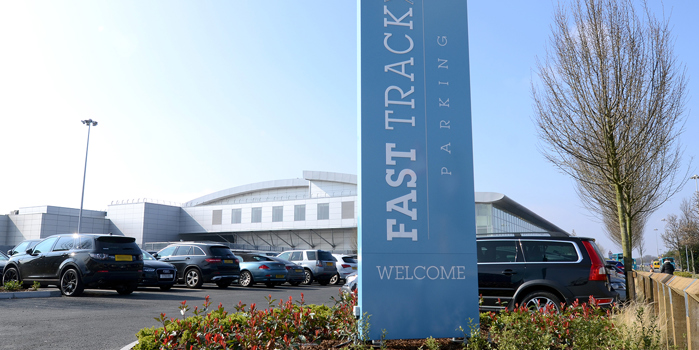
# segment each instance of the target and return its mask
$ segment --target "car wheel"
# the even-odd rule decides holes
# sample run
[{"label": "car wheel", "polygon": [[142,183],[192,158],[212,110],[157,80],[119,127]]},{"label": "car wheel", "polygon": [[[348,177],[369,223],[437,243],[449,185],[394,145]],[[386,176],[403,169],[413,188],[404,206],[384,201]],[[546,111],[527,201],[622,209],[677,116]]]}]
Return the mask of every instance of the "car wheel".
[{"label": "car wheel", "polygon": [[203,283],[202,277],[198,269],[194,268],[191,268],[185,272],[185,283],[188,288],[201,288],[201,287]]},{"label": "car wheel", "polygon": [[16,269],[14,268],[9,268],[5,270],[3,277],[3,285],[8,282],[13,281],[18,282],[19,280],[19,275]]},{"label": "car wheel", "polygon": [[163,291],[167,291],[171,289],[172,287],[172,285],[161,285],[159,288]]},{"label": "car wheel", "polygon": [[223,281],[217,281],[216,283],[218,287],[219,288],[224,289],[228,287],[231,283],[231,281],[230,280],[227,280]]},{"label": "car wheel", "polygon": [[305,278],[303,282],[302,283],[306,285],[310,285],[313,281],[313,275],[311,271],[306,269],[305,271],[304,269],[305,277]]},{"label": "car wheel", "polygon": [[276,284],[277,283],[269,282],[271,283],[267,283],[265,284],[267,288],[274,288]]},{"label": "car wheel", "polygon": [[333,285],[335,285],[339,283],[340,279],[339,274],[335,274],[330,280],[329,283]]},{"label": "car wheel", "polygon": [[530,310],[535,311],[541,311],[548,310],[551,306],[555,312],[561,312],[561,303],[560,299],[550,292],[540,291],[529,293],[523,300],[521,304]]},{"label": "car wheel", "polygon": [[79,296],[84,291],[84,287],[79,274],[75,269],[71,268],[66,270],[61,275],[59,288],[60,288],[62,294],[68,296]]},{"label": "car wheel", "polygon": [[252,286],[253,282],[253,279],[251,273],[247,271],[243,271],[240,275],[239,280],[239,285],[244,287],[248,287]]},{"label": "car wheel", "polygon": [[321,286],[325,286],[329,284],[330,283],[330,279],[325,279],[321,280],[318,280],[318,281]]},{"label": "car wheel", "polygon": [[120,285],[115,288],[118,294],[123,295],[128,295],[132,293],[133,293],[136,288],[136,285],[132,284],[122,284],[124,285]]}]

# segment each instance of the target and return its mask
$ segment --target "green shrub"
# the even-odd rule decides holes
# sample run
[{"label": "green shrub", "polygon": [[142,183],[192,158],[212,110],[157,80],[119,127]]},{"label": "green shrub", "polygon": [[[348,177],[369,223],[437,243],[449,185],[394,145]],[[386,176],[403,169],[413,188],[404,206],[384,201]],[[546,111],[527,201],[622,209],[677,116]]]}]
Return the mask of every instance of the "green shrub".
[{"label": "green shrub", "polygon": [[522,307],[510,311],[506,310],[499,313],[481,313],[481,324],[486,330],[486,336],[472,329],[468,341],[464,347],[468,349],[489,349],[493,347],[499,350],[512,349],[577,349],[652,350],[661,348],[661,334],[657,320],[646,312],[648,305],[631,303],[622,308],[616,306],[610,309],[601,309],[591,297],[589,303],[575,303],[566,307],[560,312],[555,312],[553,305],[541,312],[534,312]]},{"label": "green shrub", "polygon": [[21,281],[8,281],[4,283],[4,289],[7,291],[17,291],[23,289],[23,286]]},{"label": "green shrub", "polygon": [[677,276],[683,277],[692,278],[692,273],[688,271],[675,271],[673,274]]},{"label": "green shrub", "polygon": [[185,317],[190,308],[184,300],[179,307],[183,319],[167,318],[165,312],[155,319],[164,326],[142,329],[136,334],[139,343],[133,348],[137,350],[176,349],[297,349],[304,343],[318,343],[326,339],[349,339],[355,334],[356,322],[351,312],[356,302],[356,296],[342,294],[333,307],[322,305],[305,305],[302,293],[301,300],[294,305],[291,297],[286,301],[277,301],[268,296],[268,309],[258,309],[255,304],[248,306],[240,302],[235,308],[237,312],[230,314],[221,306],[209,312],[210,303],[208,295],[202,309],[194,307],[193,316]]}]

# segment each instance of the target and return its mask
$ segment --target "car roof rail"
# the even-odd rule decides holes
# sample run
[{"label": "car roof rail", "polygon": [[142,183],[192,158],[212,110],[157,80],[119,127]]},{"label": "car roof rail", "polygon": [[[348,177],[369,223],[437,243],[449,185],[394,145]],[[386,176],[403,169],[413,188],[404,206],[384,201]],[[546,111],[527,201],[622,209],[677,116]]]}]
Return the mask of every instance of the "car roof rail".
[{"label": "car roof rail", "polygon": [[475,236],[478,238],[489,237],[570,237],[570,235],[564,232],[559,232],[551,231],[549,232],[517,232],[485,233],[479,233]]}]

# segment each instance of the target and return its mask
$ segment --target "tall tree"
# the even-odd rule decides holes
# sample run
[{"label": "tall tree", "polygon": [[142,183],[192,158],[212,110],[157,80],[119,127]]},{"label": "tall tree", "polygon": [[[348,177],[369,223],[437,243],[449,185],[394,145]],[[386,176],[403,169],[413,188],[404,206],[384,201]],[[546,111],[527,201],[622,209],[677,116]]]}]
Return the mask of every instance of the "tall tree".
[{"label": "tall tree", "polygon": [[[539,84],[532,87],[537,126],[544,156],[562,171],[575,179],[579,194],[589,208],[604,212],[603,206],[611,207],[615,215],[627,273],[632,270],[633,224],[635,218],[649,215],[678,191],[687,180],[686,173],[678,176],[683,152],[678,139],[683,130],[686,81],[685,68],[678,63],[673,53],[673,41],[667,18],[655,19],[645,3],[640,17],[631,0],[574,0],[571,6],[560,5],[555,15],[549,49],[544,60],[538,62]],[[629,287],[627,294],[634,293]]]}]

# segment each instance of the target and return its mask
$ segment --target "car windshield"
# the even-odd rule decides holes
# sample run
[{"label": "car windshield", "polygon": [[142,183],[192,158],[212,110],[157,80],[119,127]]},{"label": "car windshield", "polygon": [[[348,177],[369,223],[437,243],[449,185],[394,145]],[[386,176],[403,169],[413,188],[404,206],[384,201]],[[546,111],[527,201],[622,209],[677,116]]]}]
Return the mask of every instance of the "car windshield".
[{"label": "car windshield", "polygon": [[143,260],[157,260],[151,254],[146,251],[142,250],[143,258]]}]

